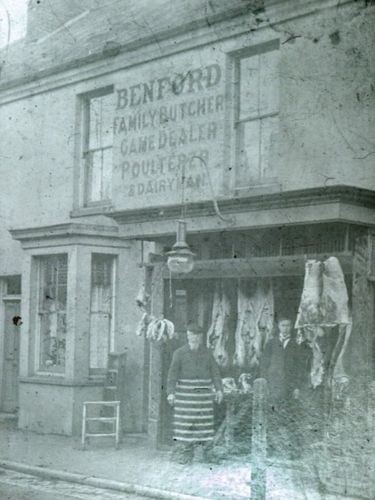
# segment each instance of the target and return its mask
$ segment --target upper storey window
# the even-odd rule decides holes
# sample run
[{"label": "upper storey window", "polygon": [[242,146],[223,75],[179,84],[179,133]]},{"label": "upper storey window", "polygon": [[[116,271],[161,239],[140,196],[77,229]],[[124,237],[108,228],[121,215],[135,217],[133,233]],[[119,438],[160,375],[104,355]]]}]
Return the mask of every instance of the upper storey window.
[{"label": "upper storey window", "polygon": [[84,133],[83,156],[85,171],[85,205],[109,202],[111,198],[112,180],[113,129],[112,127],[114,107],[114,99],[113,90],[110,88],[88,97],[84,97]]},{"label": "upper storey window", "polygon": [[242,52],[235,57],[234,65],[235,77],[235,121],[234,125],[236,133],[235,139],[236,145],[236,187],[247,187],[269,181],[276,177],[275,166],[272,160],[272,147],[277,133],[279,105],[279,86],[278,67],[279,51],[274,49],[258,53],[250,52]]}]

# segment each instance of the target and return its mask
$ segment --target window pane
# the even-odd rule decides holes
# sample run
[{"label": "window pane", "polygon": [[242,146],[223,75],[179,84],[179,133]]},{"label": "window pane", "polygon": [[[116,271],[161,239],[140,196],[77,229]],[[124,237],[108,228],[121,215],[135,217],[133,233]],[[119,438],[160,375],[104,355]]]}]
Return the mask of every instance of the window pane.
[{"label": "window pane", "polygon": [[62,372],[65,366],[66,318],[67,288],[67,255],[51,256],[39,258],[40,273],[39,300],[38,312],[40,344],[39,368],[42,370]]},{"label": "window pane", "polygon": [[104,200],[111,200],[112,184],[112,148],[101,150],[88,153],[87,164],[88,171],[87,176],[87,202],[96,202]]},{"label": "window pane", "polygon": [[260,55],[260,103],[259,110],[260,114],[277,113],[279,109],[279,78],[278,69],[279,51],[275,50]]},{"label": "window pane", "polygon": [[240,59],[239,63],[240,85],[240,94],[239,103],[240,107],[239,116],[240,120],[272,113],[277,113],[279,108],[279,79],[278,70],[279,50],[274,50],[269,52]]},{"label": "window pane", "polygon": [[21,294],[21,276],[19,275],[13,275],[15,276],[10,276],[6,277],[6,294],[11,295],[17,295]]},{"label": "window pane", "polygon": [[244,187],[250,186],[252,182],[256,181],[259,182],[260,175],[259,166],[260,125],[260,120],[256,120],[243,123],[239,126],[238,156],[236,181],[237,187]]},{"label": "window pane", "polygon": [[114,104],[113,93],[90,99],[89,110],[89,148],[90,150],[104,147],[112,145],[113,133],[112,125],[114,109]]},{"label": "window pane", "polygon": [[111,319],[109,315],[104,313],[96,313],[92,312],[90,316],[90,369],[106,369],[107,365],[109,349],[109,338]]},{"label": "window pane", "polygon": [[102,200],[110,200],[112,195],[112,148],[103,151],[103,157],[102,180]]},{"label": "window pane", "polygon": [[88,166],[87,184],[87,197],[89,202],[101,201],[102,197],[101,195],[102,189],[102,151],[100,150],[95,152],[91,152],[88,156],[87,162]]},{"label": "window pane", "polygon": [[112,325],[113,303],[113,270],[114,260],[113,256],[95,254],[92,256],[91,277],[90,323],[90,369],[105,369],[107,365]]},{"label": "window pane", "polygon": [[57,256],[44,257],[40,259],[41,271],[40,296],[40,306],[43,311],[49,310],[51,302],[53,303],[58,310],[66,310],[67,290],[67,259],[66,255],[59,255]]},{"label": "window pane", "polygon": [[261,178],[271,178],[277,176],[275,165],[274,156],[272,156],[272,145],[277,144],[278,122],[278,117],[269,117],[261,120],[261,137],[260,168]]},{"label": "window pane", "polygon": [[259,106],[259,55],[255,55],[250,57],[240,59],[240,106],[239,119],[258,114]]}]

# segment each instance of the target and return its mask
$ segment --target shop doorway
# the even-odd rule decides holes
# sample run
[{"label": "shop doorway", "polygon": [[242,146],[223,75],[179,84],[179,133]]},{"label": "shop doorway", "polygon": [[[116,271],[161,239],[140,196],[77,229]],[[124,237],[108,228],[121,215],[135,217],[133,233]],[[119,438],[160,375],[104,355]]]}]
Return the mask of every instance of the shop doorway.
[{"label": "shop doorway", "polygon": [[192,321],[198,323],[206,332],[209,326],[212,303],[212,295],[210,291],[214,285],[214,280],[175,280],[165,282],[164,291],[164,316],[172,321],[178,334],[178,338],[169,342],[164,346],[162,358],[162,381],[161,428],[161,442],[169,445],[173,443],[173,411],[167,402],[166,384],[168,371],[174,351],[183,345],[187,342],[186,333],[187,324]]},{"label": "shop doorway", "polygon": [[4,334],[3,365],[3,376],[1,404],[1,410],[5,412],[16,412],[18,405],[18,387],[19,365],[20,328],[19,320],[20,316],[20,300],[4,300],[4,317],[3,330]]}]

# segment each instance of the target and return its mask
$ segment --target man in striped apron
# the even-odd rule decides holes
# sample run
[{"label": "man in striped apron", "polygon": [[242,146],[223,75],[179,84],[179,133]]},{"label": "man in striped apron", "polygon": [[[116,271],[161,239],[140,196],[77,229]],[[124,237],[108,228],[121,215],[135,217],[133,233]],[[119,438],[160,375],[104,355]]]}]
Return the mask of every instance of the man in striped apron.
[{"label": "man in striped apron", "polygon": [[167,390],[169,403],[174,407],[174,439],[178,446],[176,450],[180,463],[187,463],[192,460],[195,448],[199,445],[210,445],[214,436],[214,419],[213,406],[214,398],[220,404],[223,398],[222,384],[218,366],[211,353],[203,344],[203,332],[199,327],[189,324],[187,334],[188,343],[175,351],[168,374]]}]

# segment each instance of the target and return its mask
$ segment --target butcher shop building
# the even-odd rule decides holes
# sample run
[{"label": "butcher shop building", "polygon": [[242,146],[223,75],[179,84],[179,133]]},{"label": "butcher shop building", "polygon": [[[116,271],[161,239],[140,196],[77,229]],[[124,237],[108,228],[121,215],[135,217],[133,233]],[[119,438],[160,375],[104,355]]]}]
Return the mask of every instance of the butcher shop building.
[{"label": "butcher shop building", "polygon": [[[121,400],[121,430],[126,433],[144,433],[155,446],[170,444],[172,413],[165,398],[166,376],[174,350],[185,342],[186,324],[193,320],[202,327],[222,373],[226,391],[240,394],[237,405],[246,413],[244,377],[251,385],[267,355],[267,344],[278,335],[278,323],[289,320],[294,344],[309,349],[309,363],[296,362],[296,379],[306,379],[306,393],[318,399],[321,425],[316,439],[332,457],[330,473],[343,465],[334,460],[334,451],[350,425],[362,430],[356,442],[368,440],[374,373],[375,190],[374,145],[375,112],[374,7],[371,2],[351,1],[234,0],[230,2],[172,1],[137,2],[105,1],[101,2],[54,0],[56,16],[51,16],[48,5],[30,0],[26,37],[3,49],[0,88],[1,154],[0,285],[1,328],[0,345],[0,405],[3,412],[15,412],[20,429],[69,435],[80,433],[83,401]],[[217,407],[217,427],[221,429],[231,402]],[[154,320],[162,320],[157,331],[150,325]]]}]

